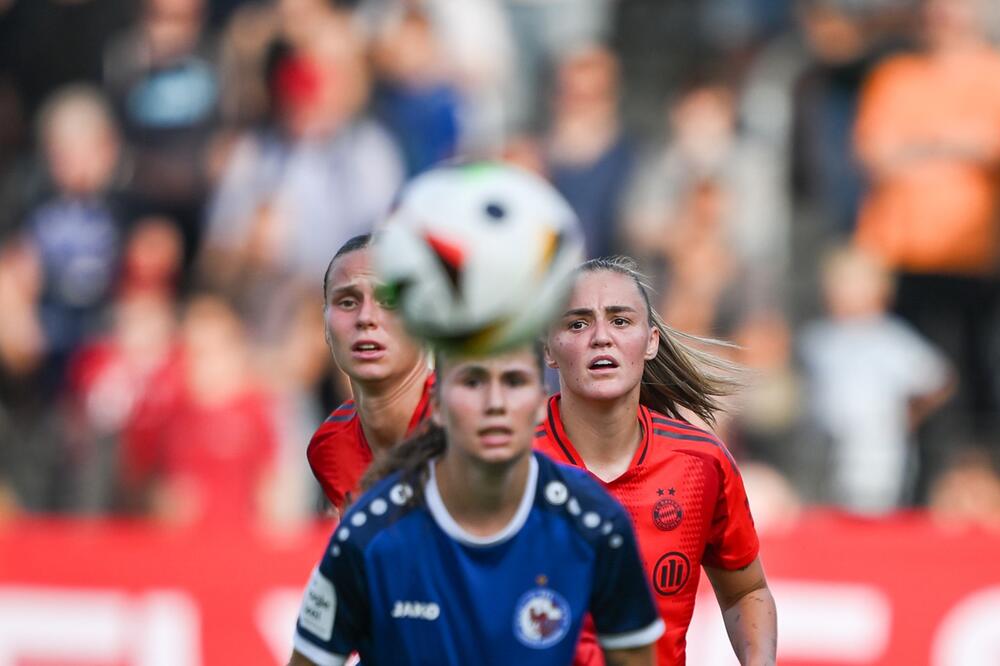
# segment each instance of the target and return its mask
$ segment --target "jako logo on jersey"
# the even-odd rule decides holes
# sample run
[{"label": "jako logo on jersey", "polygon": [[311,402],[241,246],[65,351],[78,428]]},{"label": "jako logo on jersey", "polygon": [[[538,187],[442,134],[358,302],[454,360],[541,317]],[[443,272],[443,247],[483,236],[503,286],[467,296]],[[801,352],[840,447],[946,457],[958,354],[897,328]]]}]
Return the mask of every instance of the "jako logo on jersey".
[{"label": "jako logo on jersey", "polygon": [[431,602],[396,601],[391,614],[392,618],[409,618],[433,621],[437,619],[440,615],[440,608],[438,604]]},{"label": "jako logo on jersey", "polygon": [[672,530],[679,526],[682,520],[683,514],[682,508],[679,502],[672,498],[665,498],[658,500],[654,506],[652,514],[654,523],[658,529],[666,531]]},{"label": "jako logo on jersey", "polygon": [[514,616],[514,632],[520,642],[531,648],[543,649],[554,645],[565,636],[569,628],[571,618],[569,605],[565,599],[555,591],[544,588],[536,588],[522,595],[516,604]]}]

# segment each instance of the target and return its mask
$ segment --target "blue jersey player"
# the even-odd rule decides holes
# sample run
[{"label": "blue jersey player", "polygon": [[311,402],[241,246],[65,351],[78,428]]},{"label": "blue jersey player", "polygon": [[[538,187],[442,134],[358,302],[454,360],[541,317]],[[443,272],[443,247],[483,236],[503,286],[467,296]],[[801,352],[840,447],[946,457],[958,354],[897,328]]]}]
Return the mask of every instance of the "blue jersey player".
[{"label": "blue jersey player", "polygon": [[545,400],[540,353],[526,348],[490,358],[440,358],[433,427],[377,460],[371,474],[382,478],[344,515],[307,587],[296,627],[292,664],[341,665],[356,650],[364,665],[554,665],[571,663],[585,614],[591,615],[608,664],[653,665],[653,645],[664,629],[645,581],[629,517],[621,507],[583,471],[558,465],[530,449]]}]

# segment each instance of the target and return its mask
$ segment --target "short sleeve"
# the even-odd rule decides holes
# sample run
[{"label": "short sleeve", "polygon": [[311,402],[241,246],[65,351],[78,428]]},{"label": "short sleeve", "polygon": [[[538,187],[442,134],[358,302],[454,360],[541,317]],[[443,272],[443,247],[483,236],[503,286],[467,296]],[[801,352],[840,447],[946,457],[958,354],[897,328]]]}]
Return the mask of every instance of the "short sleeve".
[{"label": "short sleeve", "polygon": [[656,610],[641,562],[631,522],[620,507],[616,507],[617,511],[610,520],[611,530],[598,541],[595,568],[595,582],[589,610],[595,624],[598,641],[604,649],[627,649],[652,644],[661,636],[664,630],[663,622]]},{"label": "short sleeve", "polygon": [[901,386],[901,392],[910,396],[918,396],[931,393],[941,389],[947,383],[950,371],[948,362],[938,350],[905,323],[899,320],[895,320],[894,334],[895,340],[887,352],[891,354],[895,351],[894,364]]},{"label": "short sleeve", "polygon": [[304,594],[299,613],[293,644],[295,650],[319,666],[341,666],[352,652],[357,650],[370,628],[370,614],[362,554],[354,544],[339,539],[335,533],[319,566],[314,569]]},{"label": "short sleeve", "polygon": [[726,458],[719,460],[718,465],[722,477],[710,530],[710,537],[707,543],[703,559],[704,564],[712,567],[730,570],[740,569],[750,564],[757,557],[759,550],[759,542],[742,478],[731,456],[726,452]]}]

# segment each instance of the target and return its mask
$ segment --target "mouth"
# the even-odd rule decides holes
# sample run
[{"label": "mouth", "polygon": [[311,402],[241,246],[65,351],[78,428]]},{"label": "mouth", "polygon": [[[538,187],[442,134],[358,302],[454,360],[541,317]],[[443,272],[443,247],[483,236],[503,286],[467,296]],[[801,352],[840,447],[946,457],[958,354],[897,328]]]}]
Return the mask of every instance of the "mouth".
[{"label": "mouth", "polygon": [[385,346],[371,340],[360,340],[351,345],[351,353],[357,358],[365,359],[379,357],[385,352]]},{"label": "mouth", "polygon": [[610,356],[598,356],[591,360],[588,366],[588,370],[597,370],[597,371],[614,369],[619,367],[617,360]]},{"label": "mouth", "polygon": [[507,444],[511,439],[513,435],[513,429],[503,426],[493,426],[478,430],[477,434],[481,442],[487,446],[497,446]]}]

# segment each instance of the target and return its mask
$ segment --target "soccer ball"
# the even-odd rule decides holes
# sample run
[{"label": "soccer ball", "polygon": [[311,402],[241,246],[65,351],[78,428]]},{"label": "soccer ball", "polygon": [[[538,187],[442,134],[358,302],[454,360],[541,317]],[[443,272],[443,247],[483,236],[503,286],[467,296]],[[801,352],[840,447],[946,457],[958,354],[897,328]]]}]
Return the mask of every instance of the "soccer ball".
[{"label": "soccer ball", "polygon": [[577,218],[566,201],[543,179],[520,169],[500,163],[478,163],[440,167],[417,177],[404,190],[398,205],[375,237],[375,267],[383,286],[383,299],[395,302],[410,332],[438,348],[465,355],[489,354],[514,347],[540,335],[567,299],[575,269],[583,259],[583,239]]}]

